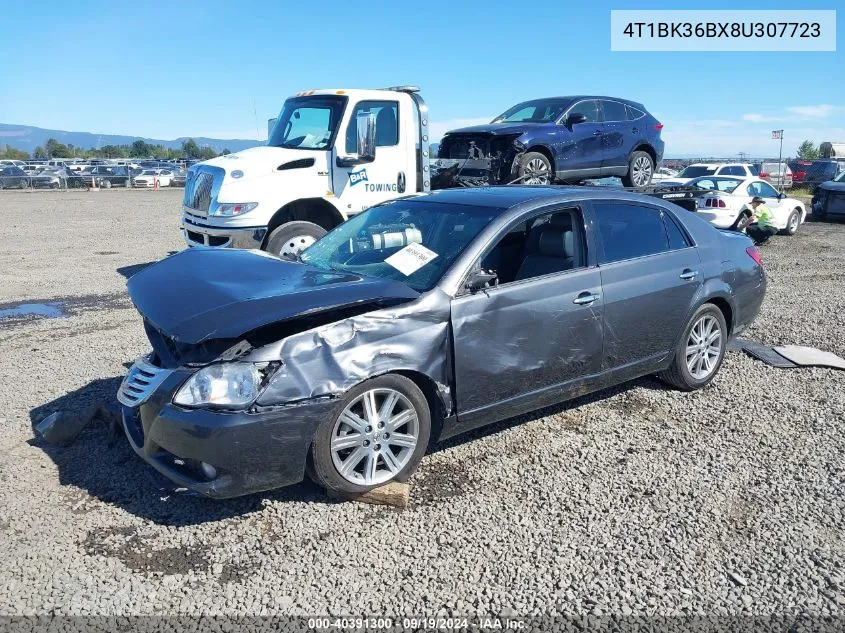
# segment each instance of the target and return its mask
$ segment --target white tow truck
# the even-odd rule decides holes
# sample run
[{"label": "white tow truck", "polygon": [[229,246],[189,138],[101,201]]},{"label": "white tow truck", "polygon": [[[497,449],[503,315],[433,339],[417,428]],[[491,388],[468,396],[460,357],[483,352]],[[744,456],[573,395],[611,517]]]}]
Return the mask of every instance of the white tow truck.
[{"label": "white tow truck", "polygon": [[313,90],[299,93],[286,100],[278,118],[270,121],[268,143],[194,165],[188,171],[182,209],[182,230],[188,246],[264,249],[277,255],[291,257],[351,216],[385,200],[430,190],[428,110],[416,87],[400,86],[384,89]]}]

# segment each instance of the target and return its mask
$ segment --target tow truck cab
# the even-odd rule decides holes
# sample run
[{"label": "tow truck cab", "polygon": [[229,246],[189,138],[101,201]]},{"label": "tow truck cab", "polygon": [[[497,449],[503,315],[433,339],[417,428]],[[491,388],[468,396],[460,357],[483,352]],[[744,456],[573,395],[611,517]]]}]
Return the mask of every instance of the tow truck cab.
[{"label": "tow truck cab", "polygon": [[278,255],[292,256],[349,217],[385,200],[430,190],[428,110],[416,88],[400,86],[381,90],[317,90],[302,92],[286,100],[265,145],[218,157],[189,168],[182,207],[182,230],[188,246],[247,248],[261,248]]}]

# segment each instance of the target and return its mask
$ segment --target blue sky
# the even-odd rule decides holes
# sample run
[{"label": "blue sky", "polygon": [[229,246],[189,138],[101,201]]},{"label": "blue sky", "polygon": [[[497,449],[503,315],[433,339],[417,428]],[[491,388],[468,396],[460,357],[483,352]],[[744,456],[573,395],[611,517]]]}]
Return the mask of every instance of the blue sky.
[{"label": "blue sky", "polygon": [[[392,1],[201,1],[141,2],[42,0],[36,4],[9,1],[0,13],[0,122],[76,131],[125,134],[167,139],[189,135],[228,138],[264,138],[267,118],[276,114],[285,98],[297,91],[323,87],[380,87],[397,84],[419,84],[431,108],[434,133],[465,124],[487,121],[516,102],[535,97],[584,93],[610,94],[643,102],[663,123],[667,155],[754,154],[777,154],[770,129],[785,128],[785,154],[804,139],[845,141],[845,63],[843,29],[845,10],[839,11],[837,30],[840,52],[790,53],[689,52],[679,53],[610,52],[610,9],[702,8],[700,2],[567,2],[528,4],[502,0],[411,3]],[[708,9],[843,9],[841,0],[779,1],[707,2]]]}]

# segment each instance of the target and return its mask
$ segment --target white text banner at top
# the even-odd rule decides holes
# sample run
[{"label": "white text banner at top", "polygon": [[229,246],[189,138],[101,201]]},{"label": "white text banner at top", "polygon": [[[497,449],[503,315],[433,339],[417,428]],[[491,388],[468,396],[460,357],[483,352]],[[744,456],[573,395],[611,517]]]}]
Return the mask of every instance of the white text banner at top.
[{"label": "white text banner at top", "polygon": [[724,51],[747,52],[772,51],[836,51],[836,10],[611,10],[611,51]]}]

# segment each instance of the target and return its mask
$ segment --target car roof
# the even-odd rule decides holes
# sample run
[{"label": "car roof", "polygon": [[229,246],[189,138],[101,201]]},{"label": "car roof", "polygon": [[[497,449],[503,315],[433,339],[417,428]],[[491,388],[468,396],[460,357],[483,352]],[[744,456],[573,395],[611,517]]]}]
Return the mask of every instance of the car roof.
[{"label": "car roof", "polygon": [[432,203],[490,207],[499,209],[503,212],[518,206],[537,207],[549,204],[586,200],[619,199],[635,201],[646,201],[657,204],[661,202],[656,198],[614,187],[554,185],[500,185],[496,186],[446,189],[407,198],[405,200],[416,200]]}]

